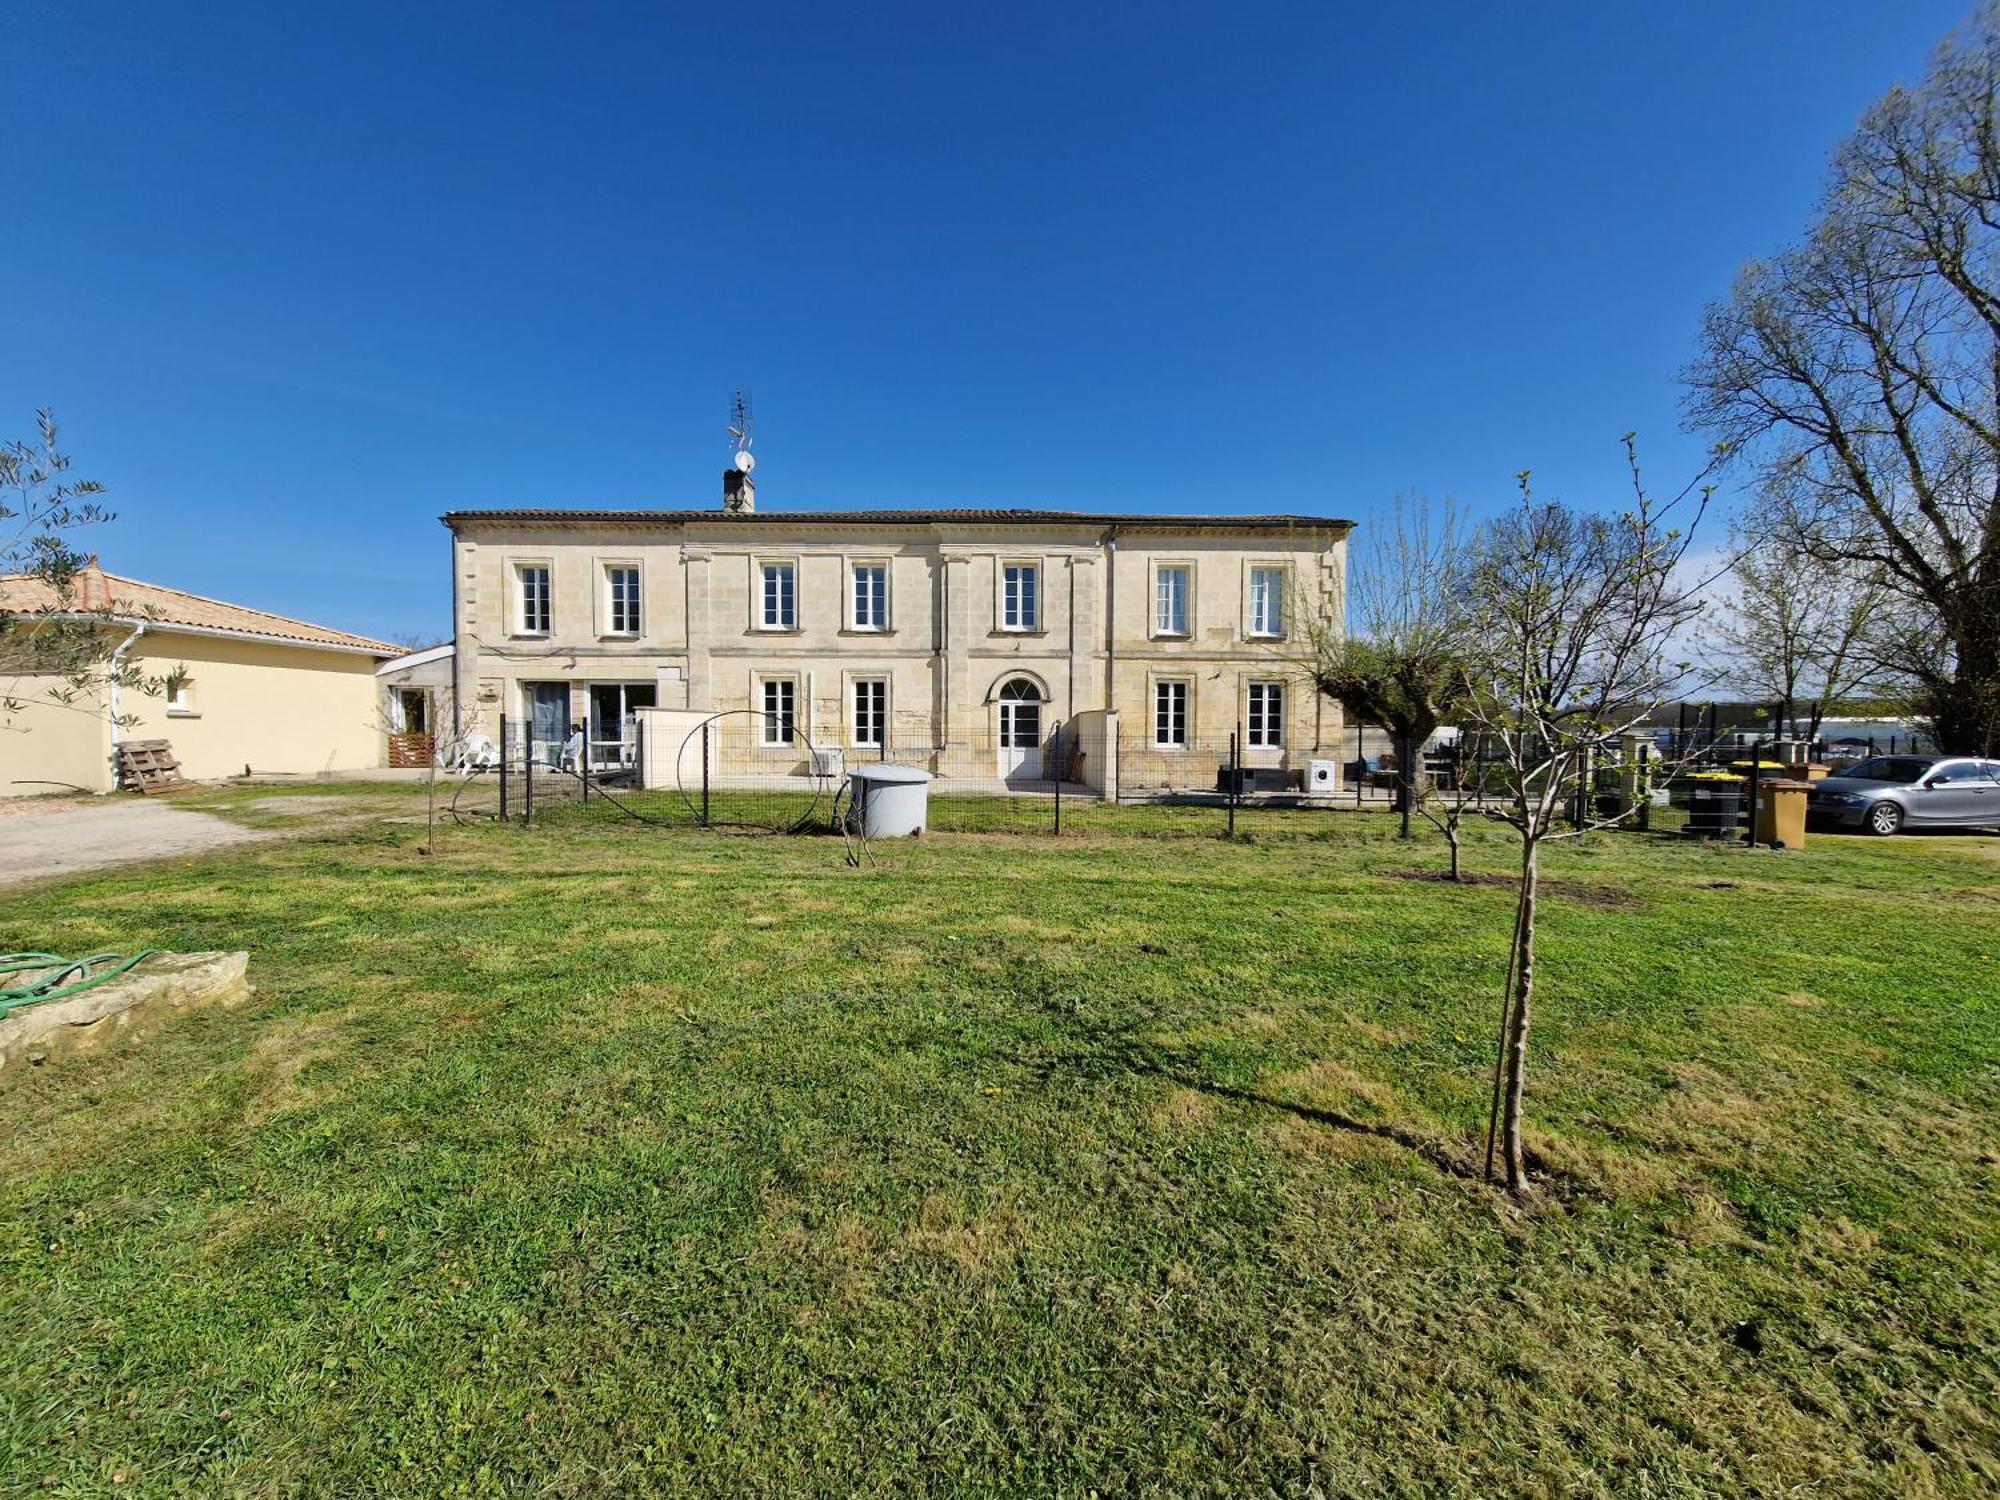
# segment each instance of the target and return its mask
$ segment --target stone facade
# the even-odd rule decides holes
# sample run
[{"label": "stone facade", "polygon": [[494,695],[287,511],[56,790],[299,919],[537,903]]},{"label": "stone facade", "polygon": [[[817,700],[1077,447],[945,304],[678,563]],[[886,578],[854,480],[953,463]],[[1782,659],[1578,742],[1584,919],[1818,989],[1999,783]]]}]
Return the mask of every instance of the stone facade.
[{"label": "stone facade", "polygon": [[[1338,711],[1308,689],[1297,666],[1300,610],[1334,612],[1344,577],[1347,522],[1317,517],[1150,517],[1014,511],[930,511],[725,514],[719,511],[498,510],[453,512],[456,711],[464,731],[494,733],[503,712],[540,741],[584,723],[597,761],[618,754],[619,718],[641,707],[718,711],[787,705],[812,745],[866,751],[878,736],[869,721],[876,700],[897,755],[995,745],[1002,736],[1002,691],[1040,703],[1043,724],[1116,714],[1121,744],[1164,750],[1220,744],[1254,715],[1267,720],[1245,759],[1294,767],[1338,742]],[[1163,690],[1185,721],[1158,728]]]}]

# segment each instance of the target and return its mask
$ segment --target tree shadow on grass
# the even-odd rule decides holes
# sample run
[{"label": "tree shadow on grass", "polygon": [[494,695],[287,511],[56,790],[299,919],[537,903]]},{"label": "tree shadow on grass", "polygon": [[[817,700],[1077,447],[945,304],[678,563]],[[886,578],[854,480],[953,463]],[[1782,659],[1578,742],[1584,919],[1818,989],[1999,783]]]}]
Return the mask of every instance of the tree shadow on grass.
[{"label": "tree shadow on grass", "polygon": [[[1485,1172],[1480,1146],[1468,1141],[1455,1146],[1396,1123],[1372,1120],[1290,1098],[1256,1087],[1229,1083],[1213,1077],[1196,1056],[1146,1038],[1138,1030],[1146,1021],[1095,1022],[1072,1009],[1063,1013],[1064,1030],[1074,1047],[1044,1061],[1040,1070],[1046,1077],[1061,1073],[1088,1079],[1155,1078],[1210,1097],[1285,1114],[1330,1131],[1387,1142],[1419,1159],[1443,1175],[1470,1184],[1500,1188]],[[1530,1147],[1525,1161],[1537,1189],[1555,1199],[1568,1200],[1597,1195],[1587,1182]]]},{"label": "tree shadow on grass", "polygon": [[1215,1079],[1198,1065],[1198,1060],[1140,1036],[1133,1024],[1094,1024],[1072,1014],[1064,1018],[1077,1048],[1045,1061],[1043,1071],[1104,1080],[1128,1077],[1154,1077],[1207,1096],[1285,1113],[1329,1130],[1386,1141],[1412,1153],[1449,1176],[1474,1183],[1485,1180],[1479,1163],[1467,1154],[1401,1125],[1364,1119],[1346,1113]]}]

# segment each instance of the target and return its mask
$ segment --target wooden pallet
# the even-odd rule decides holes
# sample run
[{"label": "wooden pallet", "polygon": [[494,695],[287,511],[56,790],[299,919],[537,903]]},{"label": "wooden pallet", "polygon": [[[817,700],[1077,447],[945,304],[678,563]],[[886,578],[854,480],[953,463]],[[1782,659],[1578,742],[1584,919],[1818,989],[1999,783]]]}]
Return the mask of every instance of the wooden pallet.
[{"label": "wooden pallet", "polygon": [[168,740],[122,741],[117,747],[117,768],[120,787],[149,795],[189,785],[181,773]]},{"label": "wooden pallet", "polygon": [[428,733],[410,732],[391,732],[388,737],[389,764],[391,768],[426,768],[431,764],[435,748],[434,737]]}]

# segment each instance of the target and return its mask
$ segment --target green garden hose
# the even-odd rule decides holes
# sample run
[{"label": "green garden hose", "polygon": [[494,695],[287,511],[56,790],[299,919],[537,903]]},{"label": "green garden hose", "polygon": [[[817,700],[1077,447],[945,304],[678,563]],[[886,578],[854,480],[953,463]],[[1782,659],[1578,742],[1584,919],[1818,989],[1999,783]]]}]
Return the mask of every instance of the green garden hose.
[{"label": "green garden hose", "polygon": [[160,950],[145,947],[128,956],[116,953],[102,953],[72,960],[48,953],[20,953],[0,955],[0,976],[35,972],[39,977],[23,983],[0,986],[0,1020],[27,1006],[62,999],[81,993],[125,973]]}]

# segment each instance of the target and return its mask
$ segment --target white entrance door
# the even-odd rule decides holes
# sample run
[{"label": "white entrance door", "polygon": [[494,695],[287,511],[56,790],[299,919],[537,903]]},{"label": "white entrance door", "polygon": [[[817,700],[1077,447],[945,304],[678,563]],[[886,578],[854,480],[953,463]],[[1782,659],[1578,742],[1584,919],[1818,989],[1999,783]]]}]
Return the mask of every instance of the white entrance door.
[{"label": "white entrance door", "polygon": [[1042,704],[1038,687],[1025,679],[1016,678],[1003,685],[999,695],[999,774],[1004,781],[1013,782],[1039,780],[1042,774]]}]

